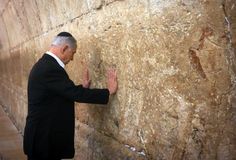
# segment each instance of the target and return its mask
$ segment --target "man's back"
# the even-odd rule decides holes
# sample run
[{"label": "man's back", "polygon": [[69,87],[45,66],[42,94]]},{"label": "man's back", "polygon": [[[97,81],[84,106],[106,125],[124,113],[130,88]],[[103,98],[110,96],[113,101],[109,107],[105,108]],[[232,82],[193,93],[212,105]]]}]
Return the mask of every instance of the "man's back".
[{"label": "man's back", "polygon": [[[31,151],[34,155],[47,157],[50,156],[59,156],[58,154],[60,153],[60,157],[65,157],[61,153],[64,153],[66,157],[73,157],[74,153],[74,138],[74,101],[71,100],[57,93],[48,87],[48,81],[55,81],[59,78],[60,79],[68,79],[68,75],[66,73],[63,68],[61,68],[53,58],[46,54],[34,65],[31,71],[29,78],[28,87],[28,113],[25,132],[24,144],[26,153]],[[28,130],[30,130],[30,134],[26,134]],[[53,75],[57,75],[57,77],[52,77]],[[33,150],[34,146],[36,148],[34,152]],[[63,141],[67,143],[62,144]],[[57,78],[54,80],[52,79]]]},{"label": "man's back", "polygon": [[109,95],[114,94],[117,89],[117,85],[116,74],[114,70],[109,70],[108,74],[107,83],[108,89],[90,89],[89,86],[90,82],[88,73],[88,69],[86,76],[83,76],[83,85],[75,85],[69,78],[69,77],[64,69],[65,65],[72,61],[77,48],[77,43],[74,37],[69,32],[60,32],[54,39],[48,52],[42,56],[42,57],[33,67],[29,75],[28,88],[28,115],[26,119],[26,124],[24,134],[24,151],[27,155],[29,160],[53,160],[65,158],[73,158],[74,154],[74,102],[101,104],[107,104],[109,99]]}]

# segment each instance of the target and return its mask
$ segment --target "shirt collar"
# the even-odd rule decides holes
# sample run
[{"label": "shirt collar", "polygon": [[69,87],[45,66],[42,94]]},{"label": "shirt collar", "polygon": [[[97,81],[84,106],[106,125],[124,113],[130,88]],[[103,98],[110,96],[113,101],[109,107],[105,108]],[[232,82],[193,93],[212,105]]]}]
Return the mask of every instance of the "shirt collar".
[{"label": "shirt collar", "polygon": [[45,53],[51,56],[57,61],[59,65],[63,68],[65,67],[65,65],[56,55],[49,51],[48,51]]}]

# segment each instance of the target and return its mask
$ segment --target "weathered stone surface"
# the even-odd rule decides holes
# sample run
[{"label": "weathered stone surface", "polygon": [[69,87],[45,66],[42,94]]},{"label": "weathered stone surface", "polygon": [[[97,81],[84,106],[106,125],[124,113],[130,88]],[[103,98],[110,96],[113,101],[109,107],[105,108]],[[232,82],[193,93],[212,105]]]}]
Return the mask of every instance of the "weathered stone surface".
[{"label": "weathered stone surface", "polygon": [[[1,16],[0,18],[0,25],[1,23],[0,34],[1,38],[0,43],[0,49],[3,51],[7,51],[9,48],[9,44],[7,32],[6,27],[4,21],[4,20]],[[1,56],[4,56],[2,58],[7,55],[5,54],[7,53],[2,53]]]},{"label": "weathered stone surface", "polygon": [[[15,10],[14,2],[12,1],[10,1],[7,6],[7,7],[3,13],[2,14],[3,20],[4,18],[4,22],[3,26],[5,24],[8,36],[8,41],[10,45],[11,48],[16,47],[17,44],[18,46],[21,42],[26,40],[27,36],[22,36],[23,33],[23,35],[27,32],[24,29],[24,23],[18,13],[16,9]],[[10,18],[11,17],[13,18]]]},{"label": "weathered stone surface", "polygon": [[108,135],[104,135],[104,133],[101,133],[93,129],[82,123],[78,122],[78,125],[76,126],[78,129],[77,137],[76,138],[78,154],[76,155],[75,159],[89,159],[106,160],[115,159],[113,158],[120,160],[129,159],[129,160],[133,159],[138,160],[142,160],[147,159],[142,154],[144,153],[143,150],[137,150],[133,147],[126,144],[120,144],[117,140],[112,137]]},{"label": "weathered stone surface", "polygon": [[[118,73],[119,89],[116,95],[111,98],[109,104],[105,106],[100,105],[76,104],[76,159],[110,159],[194,159],[236,159],[236,91],[235,87],[236,81],[235,43],[236,37],[235,31],[236,19],[236,2],[232,0],[218,0],[214,1],[206,0],[180,0],[176,1],[166,0],[127,0],[123,1],[107,0],[38,1],[34,0],[21,1],[11,0],[2,11],[0,19],[0,68],[0,90],[0,100],[3,105],[7,106],[10,114],[20,128],[24,127],[25,117],[27,113],[27,98],[26,92],[28,75],[32,66],[48,48],[53,37],[60,31],[69,31],[78,39],[78,49],[73,61],[66,68],[71,78],[77,83],[81,82],[83,68],[88,64],[92,81],[92,87],[106,88],[106,69],[112,66],[116,68]],[[24,34],[23,38],[19,31]]]},{"label": "weathered stone surface", "polygon": [[0,14],[3,14],[1,13],[5,10],[7,3],[10,1],[8,0],[3,0],[1,1],[0,10]]}]

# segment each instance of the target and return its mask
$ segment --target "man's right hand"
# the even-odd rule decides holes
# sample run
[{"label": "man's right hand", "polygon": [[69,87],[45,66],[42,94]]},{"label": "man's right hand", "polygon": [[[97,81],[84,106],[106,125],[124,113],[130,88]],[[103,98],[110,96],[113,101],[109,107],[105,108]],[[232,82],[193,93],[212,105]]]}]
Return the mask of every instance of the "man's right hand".
[{"label": "man's right hand", "polygon": [[109,68],[107,71],[107,83],[108,89],[110,93],[110,95],[113,94],[115,94],[117,90],[118,86],[117,77],[116,70],[112,68]]}]

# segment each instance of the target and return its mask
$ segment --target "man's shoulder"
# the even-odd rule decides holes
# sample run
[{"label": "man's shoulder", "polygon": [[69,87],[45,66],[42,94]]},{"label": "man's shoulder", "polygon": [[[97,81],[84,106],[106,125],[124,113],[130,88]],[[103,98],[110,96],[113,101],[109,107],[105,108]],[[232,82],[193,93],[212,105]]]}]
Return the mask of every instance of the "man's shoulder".
[{"label": "man's shoulder", "polygon": [[34,66],[32,68],[31,73],[33,72],[34,74],[34,72],[38,74],[42,74],[46,72],[55,72],[60,71],[60,67],[57,63],[54,58],[49,55],[45,54],[34,64]]},{"label": "man's shoulder", "polygon": [[40,65],[45,66],[50,66],[50,68],[47,67],[47,69],[53,68],[57,68],[58,70],[59,66],[57,62],[54,58],[47,54],[44,54],[38,61],[36,64],[37,65],[42,66]]}]

